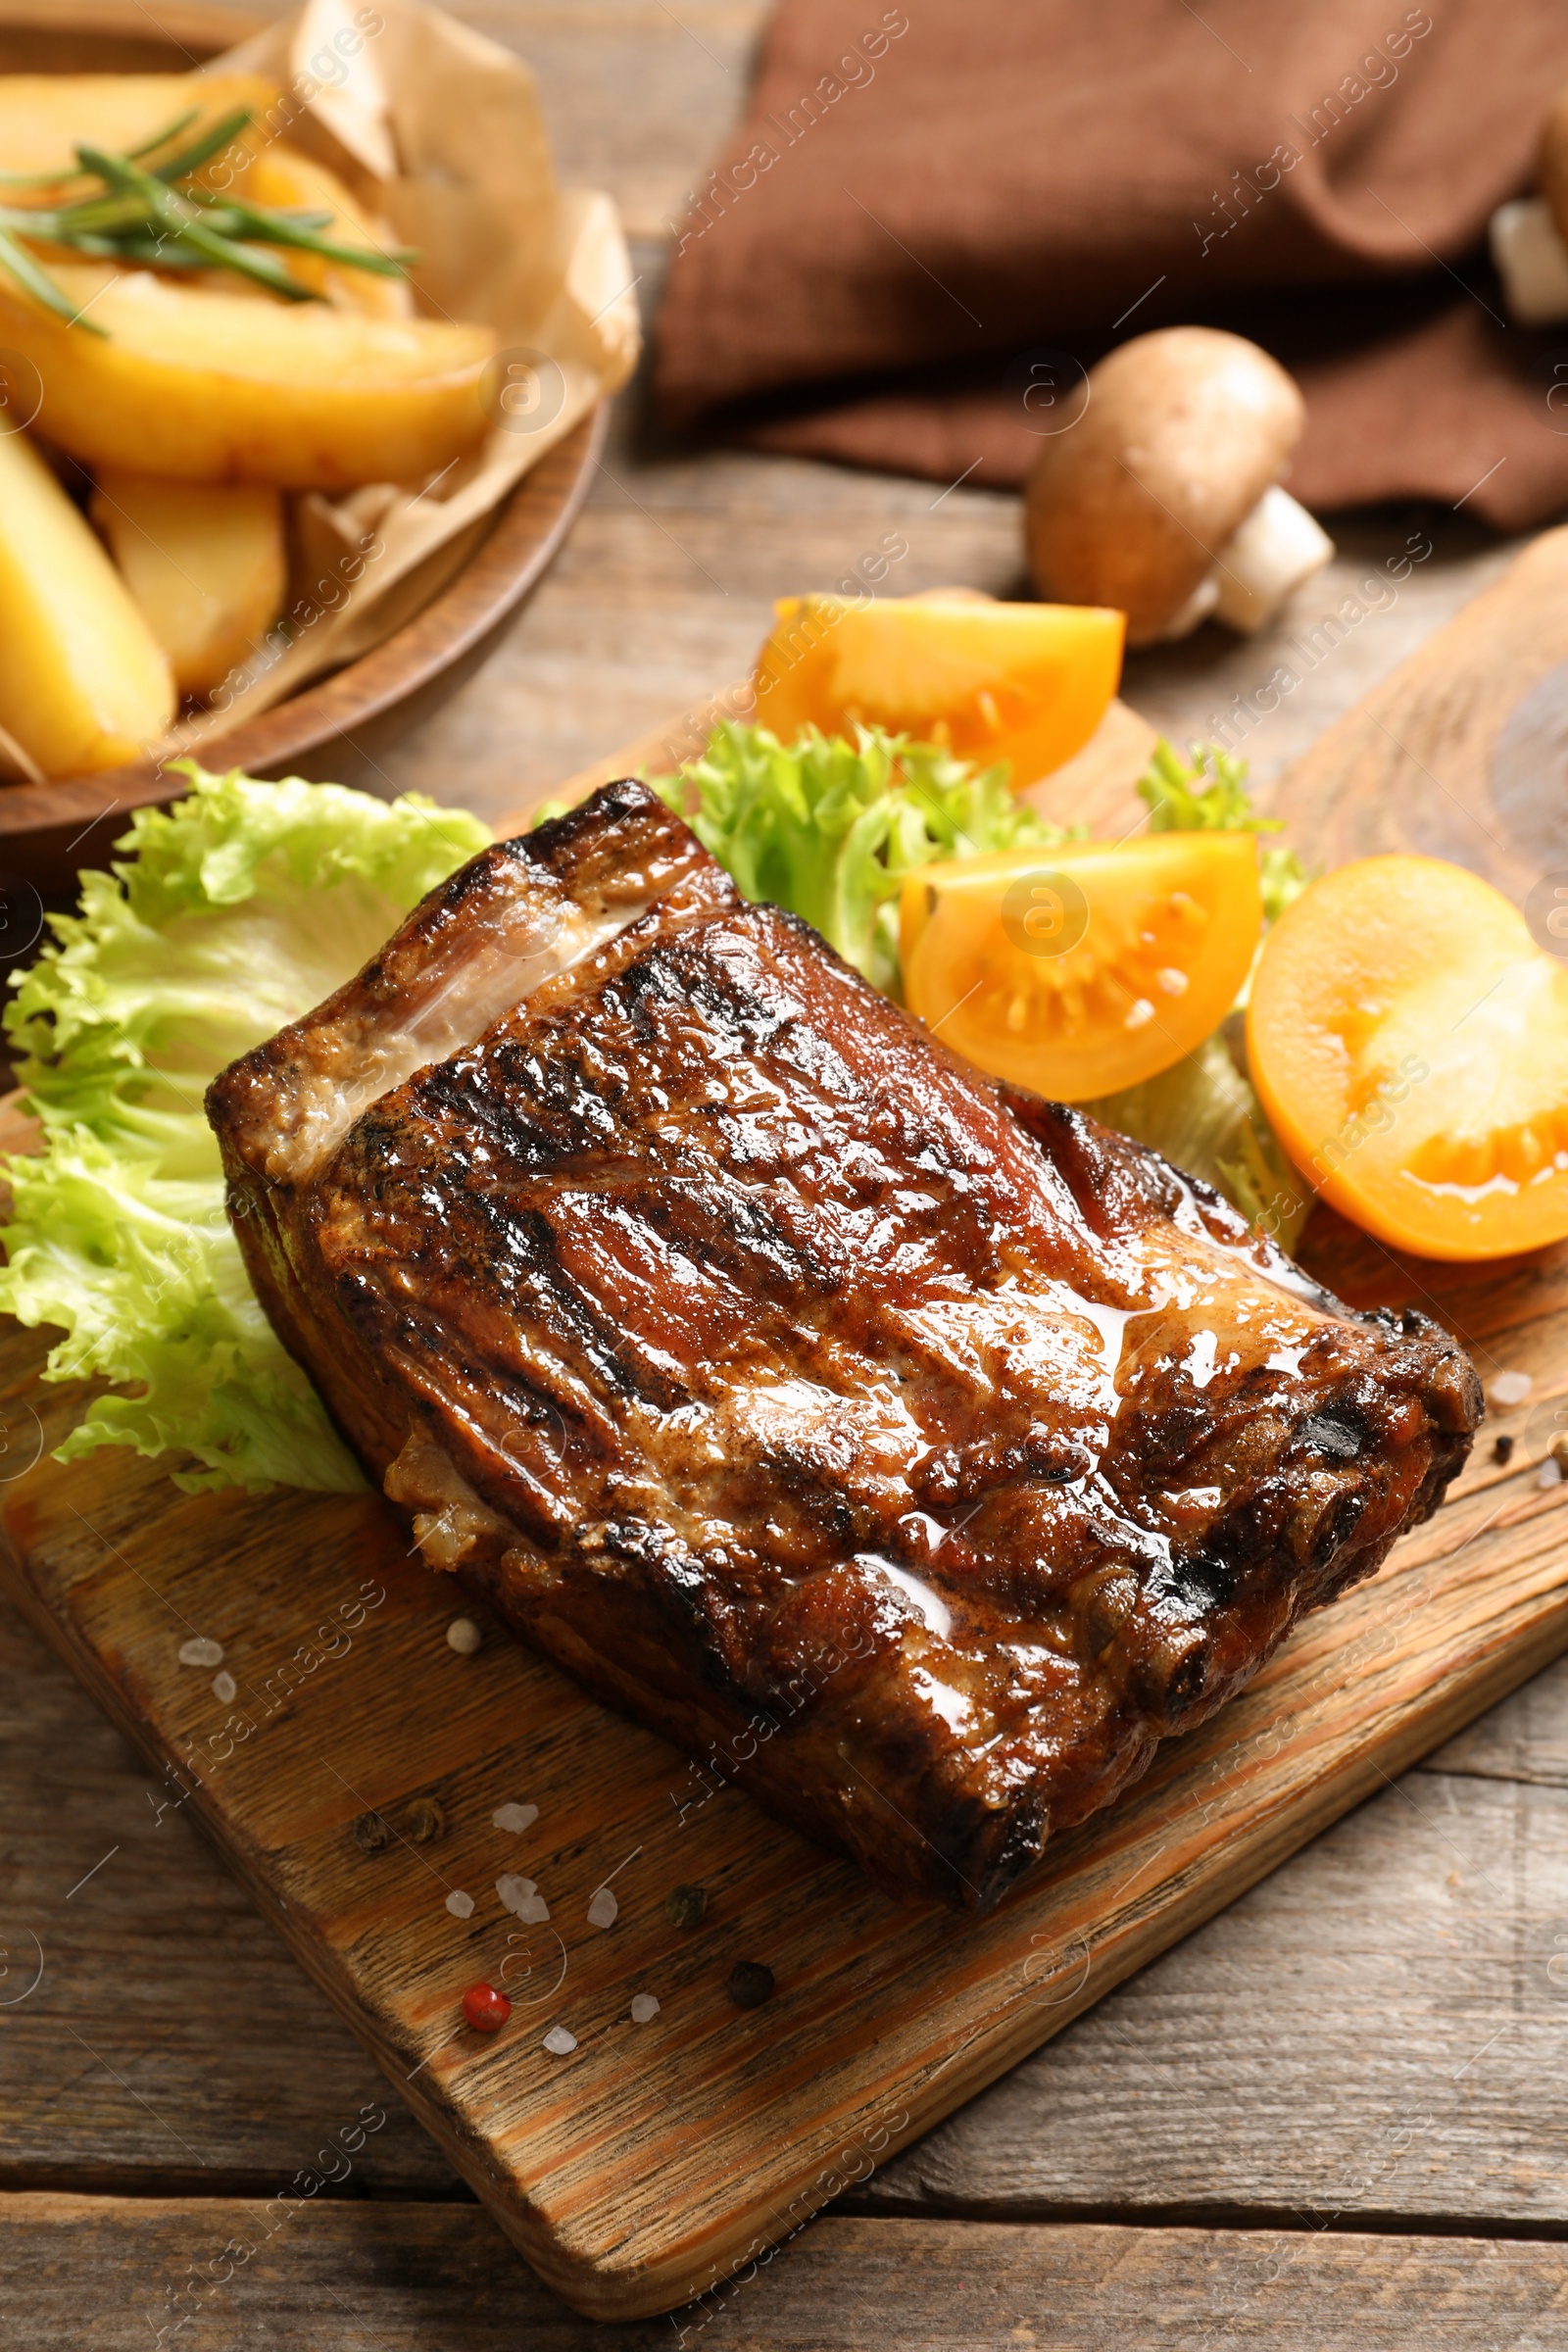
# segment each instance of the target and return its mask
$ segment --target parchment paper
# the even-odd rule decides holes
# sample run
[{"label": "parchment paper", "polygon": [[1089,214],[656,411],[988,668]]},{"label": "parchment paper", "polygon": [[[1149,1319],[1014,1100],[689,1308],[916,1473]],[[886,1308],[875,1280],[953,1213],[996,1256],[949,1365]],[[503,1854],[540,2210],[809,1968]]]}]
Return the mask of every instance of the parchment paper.
[{"label": "parchment paper", "polygon": [[368,486],[335,498],[313,493],[295,502],[295,557],[285,622],[214,696],[213,708],[182,723],[155,750],[165,758],[201,747],[235,721],[272,706],[321,672],[362,655],[402,624],[455,573],[498,502],[597,402],[622,385],[636,365],[640,336],[631,269],[614,205],[604,192],[557,189],[532,74],[510,52],[416,0],[310,0],[304,9],[211,63],[204,72],[248,71],[273,78],[285,96],[274,122],[280,135],[329,165],[421,260],[413,272],[416,310],[492,325],[500,350],[484,390],[490,428],[475,450],[432,481]]}]

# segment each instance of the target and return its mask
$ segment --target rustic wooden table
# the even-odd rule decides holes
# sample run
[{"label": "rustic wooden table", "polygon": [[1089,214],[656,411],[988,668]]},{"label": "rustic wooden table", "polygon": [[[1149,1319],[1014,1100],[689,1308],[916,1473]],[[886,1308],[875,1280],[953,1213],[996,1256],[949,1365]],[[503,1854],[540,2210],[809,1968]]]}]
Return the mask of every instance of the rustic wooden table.
[{"label": "rustic wooden table", "polygon": [[[1056,2346],[1544,2347],[1568,2343],[1568,2276],[1551,2244],[1568,2232],[1568,1663],[1388,1789],[858,2191],[721,2301],[620,2332],[631,2346]],[[181,2346],[181,2352],[455,2352],[584,2345],[606,2333],[563,2309],[519,2264],[238,1890],[52,1657],[9,1614],[0,1619],[0,2306],[7,2348]],[[891,528],[908,540],[899,589],[961,581],[1005,593],[1021,572],[1013,499],[660,443],[630,399],[577,533],[532,608],[486,669],[381,764],[383,779],[498,813],[744,671],[777,592],[830,583]],[[482,0],[461,12],[537,66],[564,174],[610,185],[622,205],[650,303],[662,267],[662,227],[742,97],[759,0]],[[1313,624],[1416,529],[1434,544],[1392,602],[1366,612],[1250,743],[1265,781],[1499,567],[1507,553],[1451,516],[1398,514],[1345,527],[1335,570],[1304,593],[1284,633]],[[1157,724],[1185,737],[1269,674],[1278,649],[1205,636],[1130,665],[1126,697]],[[358,2118],[368,2136],[349,2178],[292,2212],[254,2260],[237,2267],[228,2241],[260,2237],[265,2206]]]}]

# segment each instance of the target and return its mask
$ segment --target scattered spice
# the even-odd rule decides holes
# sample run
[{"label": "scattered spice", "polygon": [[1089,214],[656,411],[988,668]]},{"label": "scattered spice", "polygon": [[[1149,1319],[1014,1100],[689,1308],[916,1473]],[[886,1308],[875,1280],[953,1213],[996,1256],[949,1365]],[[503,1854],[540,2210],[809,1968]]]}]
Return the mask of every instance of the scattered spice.
[{"label": "scattered spice", "polygon": [[447,1628],[446,1639],[448,1644],[458,1655],[468,1656],[477,1652],[482,1642],[481,1629],[473,1619],[465,1616],[454,1619]]},{"label": "scattered spice", "polygon": [[475,2031],[487,2034],[498,2032],[510,2018],[512,2005],[506,1994],[482,1980],[469,1986],[463,1996],[462,2007],[466,2020]]},{"label": "scattered spice", "polygon": [[389,1826],[376,1812],[367,1812],[358,1817],[351,1828],[354,1841],[363,1853],[369,1855],[383,1851],[391,1841],[392,1832]]},{"label": "scattered spice", "polygon": [[223,1645],[215,1640],[199,1636],[188,1638],[179,1646],[177,1654],[180,1664],[194,1668],[213,1669],[221,1665],[224,1657]]},{"label": "scattered spice", "polygon": [[633,2022],[640,2025],[649,2022],[659,2013],[661,2005],[657,1997],[648,1993],[638,1993],[632,1997],[630,2004],[630,2016]]},{"label": "scattered spice", "polygon": [[447,1825],[444,1810],[436,1799],[425,1795],[412,1800],[404,1814],[404,1825],[408,1837],[415,1843],[428,1842],[442,1836]]},{"label": "scattered spice", "polygon": [[760,2007],[773,1994],[775,1984],[773,1972],[763,1964],[753,1961],[742,1961],[732,1969],[726,1982],[726,1989],[730,1999],[738,2007],[747,2009]]},{"label": "scattered spice", "polygon": [[708,1908],[708,1898],[705,1887],[692,1884],[680,1884],[670,1890],[665,1900],[665,1913],[671,1924],[680,1930],[694,1930],[702,1924]]},{"label": "scattered spice", "polygon": [[237,1686],[234,1677],[225,1669],[221,1669],[213,1677],[212,1688],[214,1694],[221,1705],[228,1705],[232,1703],[237,1694]]},{"label": "scattered spice", "polygon": [[454,1889],[445,1897],[445,1908],[455,1917],[466,1921],[472,1916],[475,1906],[473,1897],[465,1890]]},{"label": "scattered spice", "polygon": [[1494,1460],[1500,1465],[1506,1465],[1511,1458],[1516,1443],[1513,1435],[1500,1435],[1495,1441],[1493,1449]]},{"label": "scattered spice", "polygon": [[554,2055],[567,2055],[577,2047],[576,2037],[565,2028],[558,2025],[550,2030],[543,2038],[542,2046]]}]

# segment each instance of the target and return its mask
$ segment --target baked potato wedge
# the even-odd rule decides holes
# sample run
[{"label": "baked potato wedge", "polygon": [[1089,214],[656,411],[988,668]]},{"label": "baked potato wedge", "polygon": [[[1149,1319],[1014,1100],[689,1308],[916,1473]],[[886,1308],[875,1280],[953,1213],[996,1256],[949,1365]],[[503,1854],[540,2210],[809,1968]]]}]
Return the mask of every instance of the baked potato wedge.
[{"label": "baked potato wedge", "polygon": [[40,433],[93,468],[115,466],[174,480],[341,490],[368,482],[416,480],[443,468],[477,443],[485,428],[480,384],[496,340],[488,327],[446,320],[382,318],[316,303],[286,304],[96,262],[50,262],[50,275],[99,333],[57,318],[0,273],[0,346],[19,352],[37,368],[45,392],[36,422]]},{"label": "baked potato wedge", "polygon": [[[0,74],[0,173],[23,174],[58,172],[64,179],[74,172],[74,149],[82,143],[119,154],[141,146],[194,108],[200,117],[182,136],[182,142],[228,114],[247,108],[257,121],[234,146],[212,160],[205,174],[243,160],[269,137],[262,121],[280,101],[275,83],[255,74],[197,75],[130,74]],[[5,202],[24,205],[54,201],[50,191],[7,189]]]},{"label": "baked potato wedge", "polygon": [[133,759],[171,724],[176,708],[171,665],[95,534],[34,447],[19,432],[0,433],[0,726],[43,776],[71,775],[115,766]]},{"label": "baked potato wedge", "polygon": [[197,486],[105,467],[98,477],[89,510],[93,522],[111,550],[119,571],[171,665],[180,692],[204,698],[253,656],[282,608],[288,582],[282,494],[270,486]]}]

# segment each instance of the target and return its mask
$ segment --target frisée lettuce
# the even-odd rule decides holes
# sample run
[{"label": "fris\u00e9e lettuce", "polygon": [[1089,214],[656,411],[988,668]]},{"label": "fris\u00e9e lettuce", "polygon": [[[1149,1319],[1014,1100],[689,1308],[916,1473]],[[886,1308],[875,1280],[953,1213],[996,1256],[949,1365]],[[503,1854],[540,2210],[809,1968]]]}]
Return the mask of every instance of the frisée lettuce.
[{"label": "fris\u00e9e lettuce", "polygon": [[113,1443],[152,1455],[179,1448],[199,1464],[174,1474],[181,1488],[292,1486],[345,1492],[365,1483],[305,1376],[284,1351],[252,1293],[225,1214],[218,1147],[203,1110],[204,1089],[222,1067],[352,977],[423,895],[490,840],[479,819],[409,795],[389,805],[342,787],[211,775],[186,762],[193,790],[169,811],[137,811],[111,871],[83,874],[79,913],[49,917],[54,936],[30,970],[16,976],[4,1019],[25,1102],[44,1128],[41,1153],[12,1157],[0,1310],[65,1332],[49,1356],[46,1378],[109,1382],[57,1454],[67,1460]]},{"label": "fris\u00e9e lettuce", "polygon": [[[1167,739],[1158,738],[1137,789],[1150,810],[1149,829],[1152,832],[1205,830],[1243,830],[1263,834],[1283,830],[1283,820],[1257,816],[1246,787],[1248,763],[1215,744],[1192,744],[1192,760],[1185,762]],[[1274,844],[1260,851],[1260,875],[1265,922],[1274,922],[1307,886],[1308,877],[1295,851]]]},{"label": "fris\u00e9e lettuce", "polygon": [[676,774],[649,778],[651,788],[681,814],[748,900],[776,904],[804,918],[869,981],[889,994],[900,994],[897,903],[905,876],[920,864],[1038,843],[1049,847],[1069,837],[1013,796],[1004,765],[976,772],[941,747],[872,728],[857,727],[855,744],[808,728],[788,747],[762,727],[726,722],[717,727],[703,756]]}]

